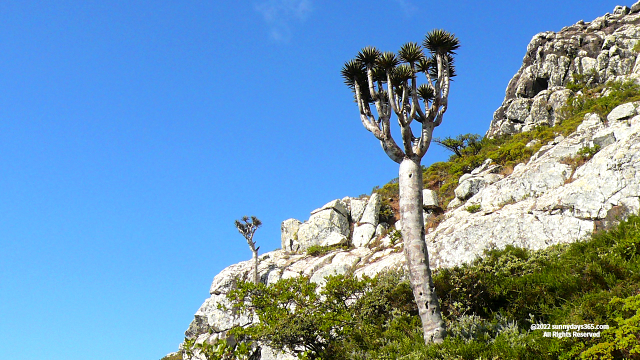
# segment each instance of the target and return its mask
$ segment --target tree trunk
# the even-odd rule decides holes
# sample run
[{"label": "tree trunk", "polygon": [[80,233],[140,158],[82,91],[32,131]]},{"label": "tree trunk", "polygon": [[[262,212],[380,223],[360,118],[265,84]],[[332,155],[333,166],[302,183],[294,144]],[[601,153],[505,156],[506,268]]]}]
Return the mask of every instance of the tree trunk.
[{"label": "tree trunk", "polygon": [[402,227],[401,231],[404,243],[404,249],[411,285],[418,308],[422,323],[425,343],[434,342],[438,343],[443,341],[445,329],[436,293],[432,281],[427,248],[425,241],[425,234],[423,214],[423,199],[422,194],[423,184],[420,160],[404,158],[400,165],[399,176],[399,203]]},{"label": "tree trunk", "polygon": [[258,251],[256,250],[254,251],[252,251],[253,271],[253,283],[257,285],[259,281],[258,274]]}]

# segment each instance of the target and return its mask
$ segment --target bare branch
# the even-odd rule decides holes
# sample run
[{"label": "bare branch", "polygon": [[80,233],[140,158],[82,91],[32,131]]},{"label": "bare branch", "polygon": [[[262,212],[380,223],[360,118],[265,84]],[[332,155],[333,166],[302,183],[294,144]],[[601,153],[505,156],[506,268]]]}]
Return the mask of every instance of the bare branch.
[{"label": "bare branch", "polygon": [[398,108],[398,105],[395,92],[394,92],[391,75],[391,69],[387,69],[386,71],[387,77],[387,91],[390,103],[394,112],[395,112],[396,116],[400,117],[400,112]]},{"label": "bare branch", "polygon": [[380,139],[382,135],[379,128],[378,124],[372,114],[369,108],[367,103],[363,100],[360,92],[360,88],[359,84],[355,80],[354,85],[356,97],[360,113],[360,117],[363,125],[367,130],[373,133],[376,138]]}]

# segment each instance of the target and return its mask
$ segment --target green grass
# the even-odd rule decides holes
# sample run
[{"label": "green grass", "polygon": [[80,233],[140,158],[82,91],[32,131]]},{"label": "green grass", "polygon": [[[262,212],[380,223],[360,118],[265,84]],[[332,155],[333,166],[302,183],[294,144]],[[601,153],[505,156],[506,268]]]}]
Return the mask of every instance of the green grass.
[{"label": "green grass", "polygon": [[470,213],[475,213],[481,210],[481,205],[479,204],[475,204],[467,207],[466,210]]},{"label": "green grass", "polygon": [[329,246],[313,245],[309,247],[306,251],[307,255],[314,256],[322,256],[333,250],[341,249],[345,250],[349,249],[349,246],[345,244],[341,245],[333,245]]}]

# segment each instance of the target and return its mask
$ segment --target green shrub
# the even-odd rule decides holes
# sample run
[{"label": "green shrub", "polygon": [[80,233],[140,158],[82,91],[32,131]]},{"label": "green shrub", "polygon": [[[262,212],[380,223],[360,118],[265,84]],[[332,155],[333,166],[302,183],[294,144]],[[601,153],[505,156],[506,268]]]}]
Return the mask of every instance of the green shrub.
[{"label": "green shrub", "polygon": [[[567,105],[560,109],[559,112],[564,119],[563,121],[564,125],[561,124],[562,132],[565,136],[573,132],[582,121],[586,113],[595,113],[605,118],[613,108],[624,103],[634,101],[640,100],[640,85],[632,81],[628,82],[612,82],[586,90],[583,94],[570,97],[567,101]],[[606,97],[600,94],[606,91]]]},{"label": "green shrub", "polygon": [[600,145],[596,144],[592,147],[584,147],[580,149],[577,153],[577,155],[583,157],[583,158],[588,160],[592,158],[601,148]]},{"label": "green shrub", "polygon": [[474,204],[467,207],[466,206],[466,210],[470,213],[475,213],[481,210],[481,205],[479,204]]},{"label": "green shrub", "polygon": [[394,245],[400,241],[402,240],[402,236],[401,231],[396,229],[389,233],[391,243]]},{"label": "green shrub", "polygon": [[237,339],[266,342],[277,350],[287,350],[309,359],[338,359],[367,357],[369,352],[382,348],[390,342],[400,341],[420,328],[417,310],[409,284],[402,272],[388,272],[373,278],[364,277],[360,279],[343,275],[327,277],[324,287],[320,289],[306,277],[283,279],[270,285],[241,282],[228,295],[234,310],[250,311],[256,314],[260,321],[249,326],[236,328],[230,331]]},{"label": "green shrub", "polygon": [[615,325],[606,330],[602,331],[602,341],[581,352],[581,359],[592,359],[596,358],[603,359],[635,359],[640,358],[640,295],[633,295],[623,299],[616,297],[610,300],[607,312],[610,318],[614,319]]},{"label": "green shrub", "polygon": [[317,245],[313,245],[309,247],[306,251],[307,255],[314,256],[322,256],[326,254],[331,251],[341,249],[345,250],[349,249],[349,246],[345,244],[340,244],[336,245],[326,246]]}]

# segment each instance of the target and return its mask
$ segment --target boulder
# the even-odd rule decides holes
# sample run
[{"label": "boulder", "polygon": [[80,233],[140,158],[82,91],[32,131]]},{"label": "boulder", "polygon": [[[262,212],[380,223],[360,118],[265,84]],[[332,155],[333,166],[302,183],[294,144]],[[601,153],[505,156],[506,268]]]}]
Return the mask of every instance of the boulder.
[{"label": "boulder", "polygon": [[599,148],[603,148],[611,144],[615,143],[616,140],[614,132],[608,129],[605,129],[605,131],[595,134],[592,141],[594,145],[601,147]]},{"label": "boulder", "polygon": [[364,212],[365,208],[367,204],[367,199],[352,199],[350,203],[351,207],[350,211],[351,221],[355,223],[359,222]]},{"label": "boulder", "polygon": [[377,237],[381,236],[387,233],[389,229],[390,228],[388,224],[384,223],[379,223],[376,227],[374,236]]},{"label": "boulder", "polygon": [[361,218],[359,222],[361,223],[365,223],[373,225],[375,227],[378,223],[379,213],[382,203],[380,195],[377,193],[373,193],[369,199],[366,206]]},{"label": "boulder", "polygon": [[502,168],[498,165],[495,165],[491,159],[487,159],[482,165],[475,169],[469,174],[465,174],[460,178],[458,187],[454,191],[454,193],[459,202],[452,202],[449,204],[449,208],[457,207],[464,201],[470,198],[486,186],[502,179],[502,175],[496,173]]},{"label": "boulder", "polygon": [[358,247],[363,247],[369,244],[374,235],[376,231],[376,226],[368,223],[364,223],[355,227],[353,232],[352,241],[353,246]]},{"label": "boulder", "polygon": [[345,217],[349,217],[349,212],[346,205],[344,201],[340,199],[336,199],[326,204],[320,208],[316,209],[311,212],[311,216],[312,215],[321,211],[328,210],[332,210],[336,211],[341,215]]},{"label": "boulder", "polygon": [[301,224],[300,220],[292,219],[287,219],[281,223],[281,248],[285,251],[291,252],[295,252],[299,250],[300,246],[297,233]]},{"label": "boulder", "polygon": [[471,177],[473,178],[468,178],[461,182],[457,188],[454,191],[456,198],[462,200],[466,200],[479,192],[483,188],[488,184],[484,178],[480,177]]},{"label": "boulder", "polygon": [[335,208],[331,207],[314,211],[307,222],[302,223],[299,227],[297,234],[299,246],[297,250],[299,252],[304,251],[314,245],[326,246],[340,244],[344,244],[348,242],[349,228],[349,223],[347,218],[343,213],[335,210]]},{"label": "boulder", "polygon": [[592,113],[587,113],[589,114],[585,114],[583,122],[578,126],[577,131],[580,132],[584,131],[590,128],[597,127],[602,125],[602,120],[599,115]]},{"label": "boulder", "polygon": [[636,115],[637,111],[638,103],[627,103],[618,106],[611,111],[607,117],[607,120],[611,122],[612,121],[625,120],[630,118]]},{"label": "boulder", "polygon": [[426,209],[431,210],[440,209],[439,201],[437,193],[433,190],[427,189],[423,189],[423,208]]},{"label": "boulder", "polygon": [[613,13],[615,15],[626,15],[630,13],[630,8],[626,6],[621,6],[619,5],[614,8]]}]

